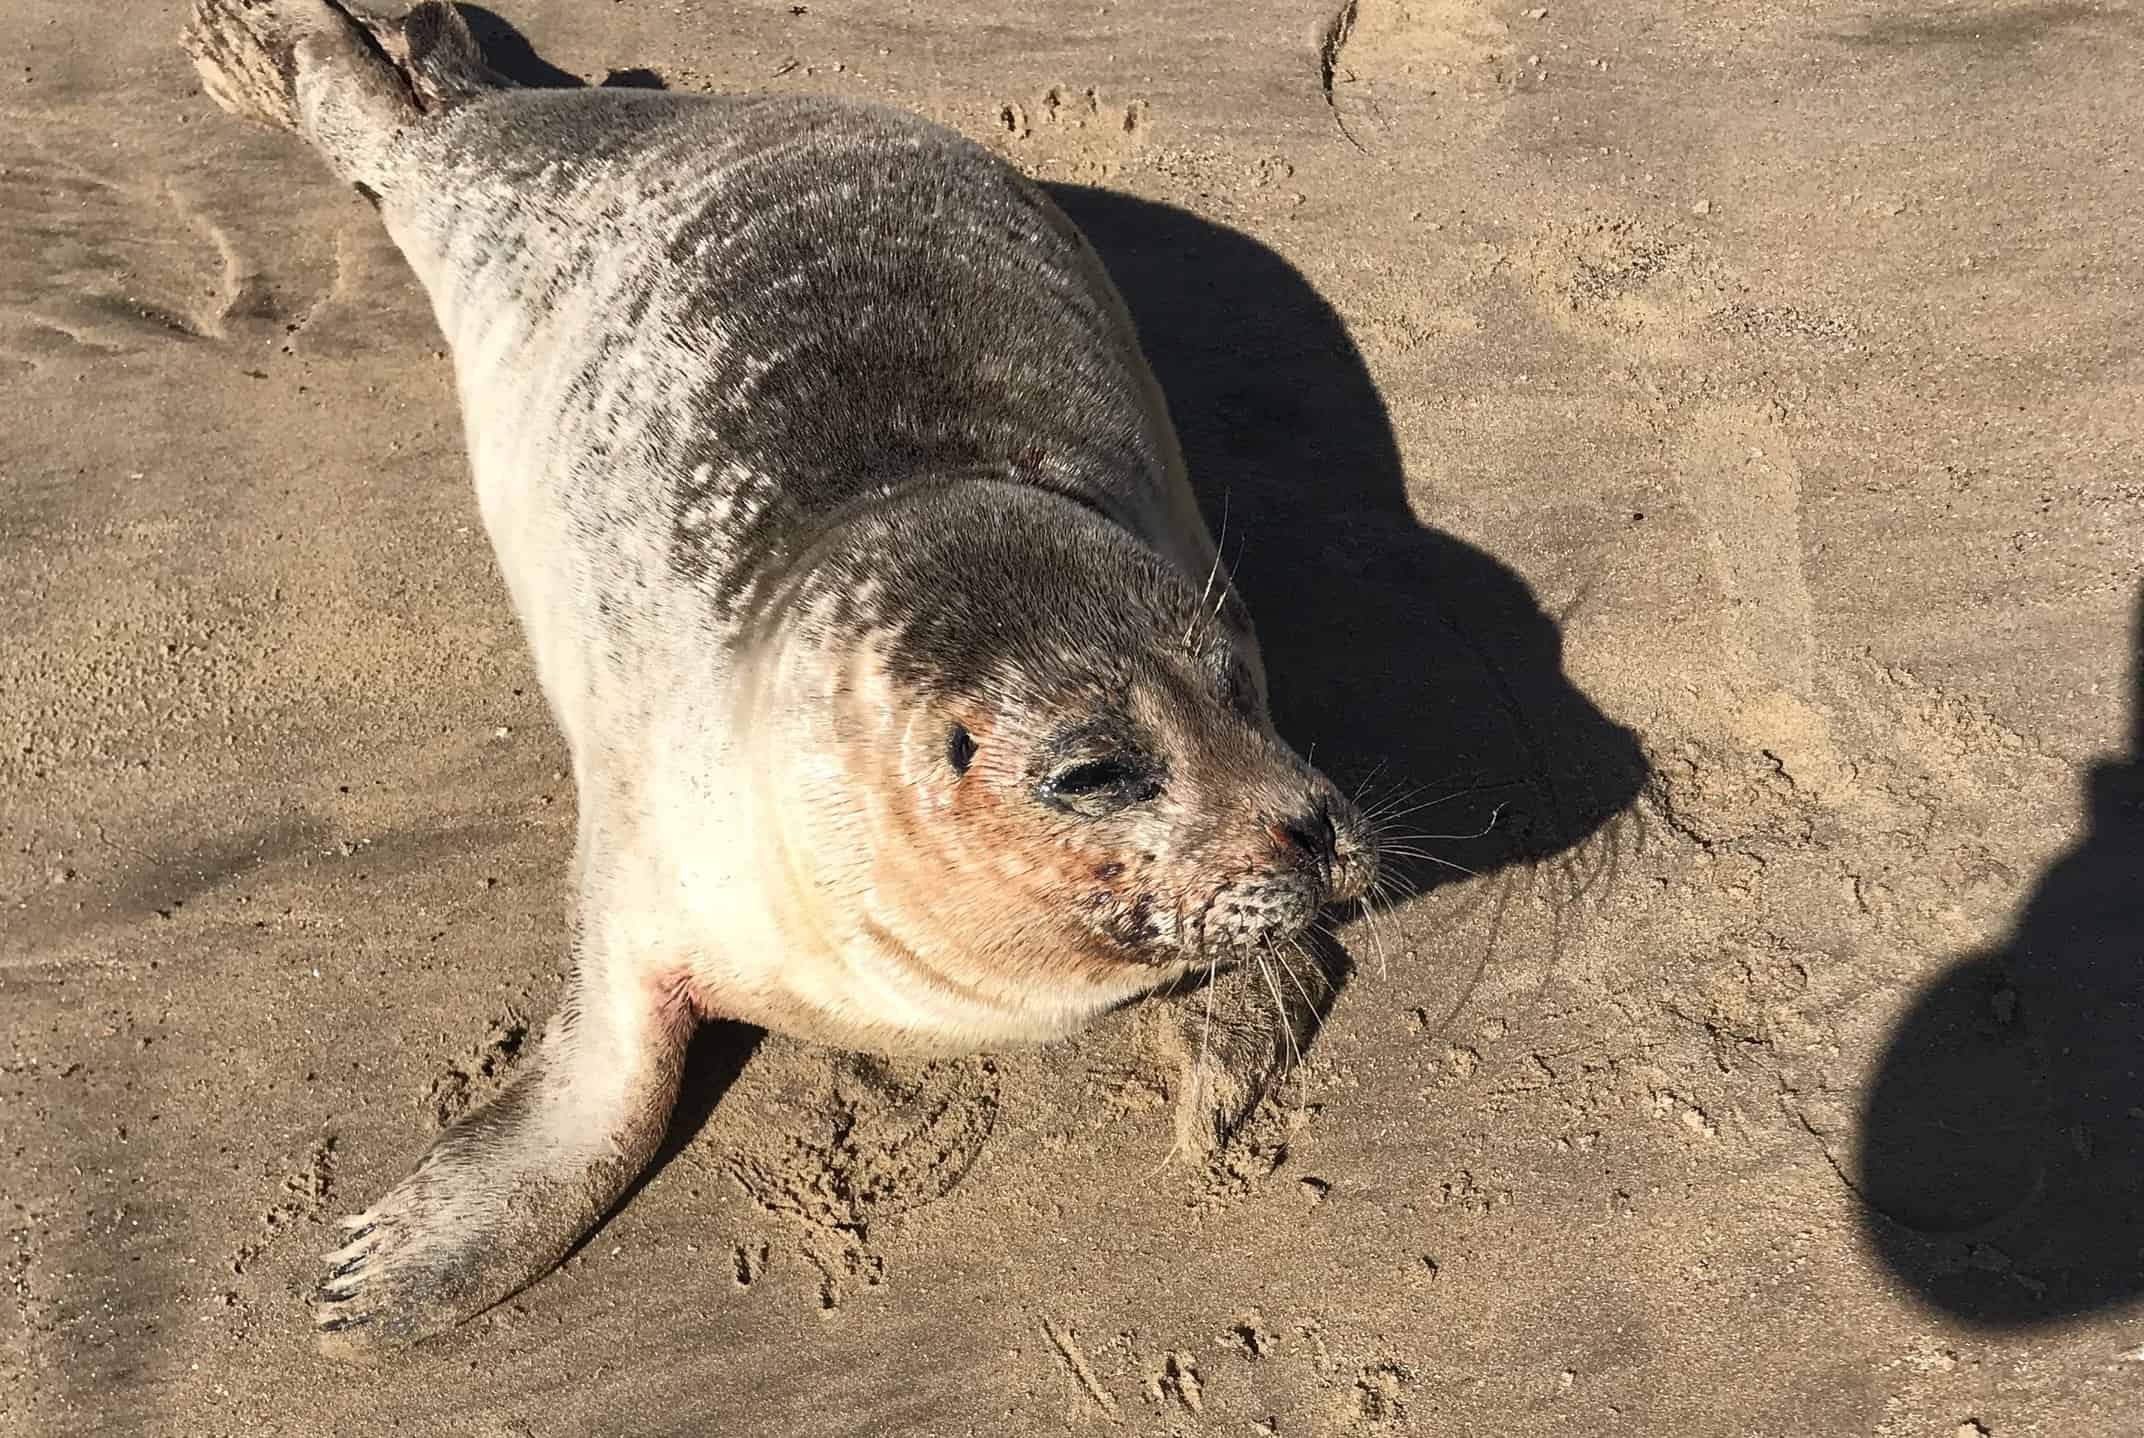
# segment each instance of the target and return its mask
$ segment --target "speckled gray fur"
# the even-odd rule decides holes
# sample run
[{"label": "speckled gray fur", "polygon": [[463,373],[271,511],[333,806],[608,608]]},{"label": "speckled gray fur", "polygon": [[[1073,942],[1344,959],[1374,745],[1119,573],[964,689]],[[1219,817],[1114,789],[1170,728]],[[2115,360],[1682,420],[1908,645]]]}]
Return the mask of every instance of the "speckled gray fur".
[{"label": "speckled gray fur", "polygon": [[[568,596],[627,645],[635,614],[647,603],[693,603],[709,636],[742,636],[755,601],[779,592],[797,556],[891,491],[994,477],[1072,500],[1131,536],[1175,536],[1186,520],[1173,499],[1181,463],[1127,323],[1079,238],[1025,180],[953,133],[896,111],[817,98],[738,99],[639,92],[502,92],[454,109],[408,136],[392,170],[374,179],[383,217],[430,291],[469,388],[514,374],[512,401],[470,416],[477,464],[510,466],[572,532],[587,587]],[[816,555],[821,583],[877,581],[877,609],[858,618],[892,623],[947,605],[948,555],[912,567],[879,550]],[[912,672],[972,683],[990,663],[991,630],[972,628],[967,652],[941,632]],[[999,582],[1078,586],[1078,573],[1028,565]],[[1128,546],[1118,562],[1133,583],[1152,583]],[[1195,551],[1167,556],[1179,568],[1205,559]],[[1031,506],[1005,504],[1005,521],[1018,522]],[[999,613],[1034,609],[1008,594]],[[1069,509],[1044,522],[1078,524]]]}]

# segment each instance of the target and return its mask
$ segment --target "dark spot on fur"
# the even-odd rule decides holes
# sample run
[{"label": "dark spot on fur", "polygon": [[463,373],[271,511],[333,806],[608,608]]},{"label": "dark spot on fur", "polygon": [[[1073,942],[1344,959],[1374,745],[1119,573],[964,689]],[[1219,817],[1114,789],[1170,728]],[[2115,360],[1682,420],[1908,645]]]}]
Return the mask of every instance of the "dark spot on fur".
[{"label": "dark spot on fur", "polygon": [[1121,862],[1111,861],[1098,866],[1093,871],[1094,878],[1105,881],[1114,880],[1124,872],[1125,865]]},{"label": "dark spot on fur", "polygon": [[1143,947],[1159,936],[1158,926],[1152,920],[1154,900],[1152,895],[1142,893],[1136,897],[1124,911],[1110,920],[1108,927],[1112,937],[1126,948],[1138,949]]}]

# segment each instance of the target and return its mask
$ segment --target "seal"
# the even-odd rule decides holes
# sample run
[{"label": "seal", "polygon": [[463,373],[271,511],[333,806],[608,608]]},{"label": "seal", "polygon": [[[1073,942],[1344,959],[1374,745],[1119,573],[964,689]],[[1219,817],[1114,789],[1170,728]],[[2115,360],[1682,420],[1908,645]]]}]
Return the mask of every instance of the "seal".
[{"label": "seal", "polygon": [[1076,228],[1020,174],[952,132],[890,109],[829,99],[514,88],[490,70],[454,8],[426,3],[391,21],[318,0],[197,0],[184,40],[211,97],[233,114],[295,131],[372,204],[429,296],[451,352],[480,510],[576,777],[577,930],[564,1001],[506,1091],[440,1136],[410,1174],[345,1227],[315,1301],[322,1348],[342,1355],[415,1341],[481,1312],[553,1268],[647,1165],[665,1131],[694,1024],[717,1016],[874,1053],[957,1052],[1054,1040],[1118,1005],[1253,961],[1368,889],[1378,866],[1374,836],[1353,803],[1275,735],[1255,633],[1192,497],[1170,420],[1120,297]]}]

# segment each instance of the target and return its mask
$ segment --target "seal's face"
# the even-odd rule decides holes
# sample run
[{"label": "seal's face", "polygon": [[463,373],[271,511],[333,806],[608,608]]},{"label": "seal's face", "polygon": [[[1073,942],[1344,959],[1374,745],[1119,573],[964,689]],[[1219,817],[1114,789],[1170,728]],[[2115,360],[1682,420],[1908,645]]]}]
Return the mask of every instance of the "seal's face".
[{"label": "seal's face", "polygon": [[942,775],[921,786],[921,799],[982,842],[973,860],[1054,923],[1076,915],[1079,953],[1142,966],[1209,966],[1232,962],[1301,933],[1328,904],[1363,896],[1376,862],[1354,807],[1273,735],[1255,668],[1232,635],[1218,629],[1194,639],[1106,652],[1094,679],[1039,703],[1031,687],[1010,705],[972,694],[943,713]]},{"label": "seal's face", "polygon": [[[817,687],[834,743],[819,745],[816,792],[787,806],[816,886],[853,902],[852,921],[881,952],[982,1003],[1091,1009],[1189,973],[1227,965],[1298,937],[1327,905],[1362,898],[1375,876],[1376,852],[1357,808],[1274,734],[1249,620],[1220,575],[1204,591],[1119,530],[1079,510],[1008,540],[973,524],[912,539],[913,566],[878,556],[863,596],[873,636],[845,650]],[[905,589],[909,570],[936,583]]]}]

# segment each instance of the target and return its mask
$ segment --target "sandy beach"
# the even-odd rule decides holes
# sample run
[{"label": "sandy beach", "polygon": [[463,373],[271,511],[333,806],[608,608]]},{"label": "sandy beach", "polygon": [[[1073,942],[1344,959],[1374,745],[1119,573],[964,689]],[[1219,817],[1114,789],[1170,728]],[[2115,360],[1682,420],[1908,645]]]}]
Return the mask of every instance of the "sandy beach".
[{"label": "sandy beach", "polygon": [[1212,1161],[1169,1161],[1178,1074],[1137,1010],[1054,1047],[933,1063],[871,1061],[732,1026],[703,1032],[665,1158],[564,1269],[452,1336],[371,1368],[317,1357],[304,1298],[335,1219],[377,1197],[443,1125],[498,1090],[560,993],[575,794],[471,495],[451,374],[428,305],[372,213],[295,141],[220,115],[178,48],[179,4],[0,1],[0,1284],[0,1434],[45,1435],[1466,1435],[1470,1438],[2126,1438],[2144,1431],[2144,9],[2111,0],[1551,0],[1175,0],[1158,4],[873,0],[534,0],[470,13],[497,64],[527,82],[834,94],[898,104],[969,133],[1053,189],[1123,288],[1264,641],[1280,728],[1338,778],[1418,803],[1417,895],[1343,929],[1354,972],[1302,1061]]}]

